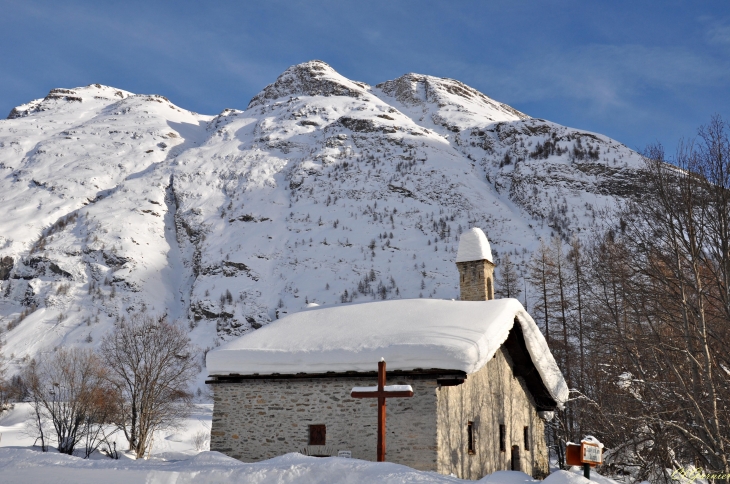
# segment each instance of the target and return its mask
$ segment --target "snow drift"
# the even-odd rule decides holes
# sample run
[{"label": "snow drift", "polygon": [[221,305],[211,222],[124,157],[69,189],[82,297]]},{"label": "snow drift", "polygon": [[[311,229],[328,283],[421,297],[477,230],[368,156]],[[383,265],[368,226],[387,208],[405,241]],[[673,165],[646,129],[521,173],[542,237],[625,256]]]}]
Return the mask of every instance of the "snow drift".
[{"label": "snow drift", "polygon": [[602,484],[618,484],[612,480],[593,473],[590,482],[576,472],[558,471],[552,474],[544,481],[537,481],[522,472],[506,471],[497,472],[477,481],[466,481],[432,472],[418,471],[402,465],[333,457],[325,458],[310,457],[299,454],[289,454],[258,463],[244,463],[215,452],[203,452],[193,457],[176,455],[162,456],[146,461],[112,460],[97,460],[91,461],[60,454],[46,454],[24,449],[0,449],[0,483],[35,482],[48,482],[81,484],[145,482],[149,484],[186,483],[205,484],[243,482],[251,484],[276,484],[365,483],[406,484],[411,483],[434,484],[477,482],[492,484],[587,484],[591,482]]}]

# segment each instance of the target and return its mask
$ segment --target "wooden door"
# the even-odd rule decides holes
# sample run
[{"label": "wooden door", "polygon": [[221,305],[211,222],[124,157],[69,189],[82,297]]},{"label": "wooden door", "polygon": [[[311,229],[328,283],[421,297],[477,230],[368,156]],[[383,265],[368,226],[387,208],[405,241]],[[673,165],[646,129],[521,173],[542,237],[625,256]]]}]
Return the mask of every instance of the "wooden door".
[{"label": "wooden door", "polygon": [[511,451],[511,471],[521,471],[520,454],[520,449],[518,445],[513,445]]}]

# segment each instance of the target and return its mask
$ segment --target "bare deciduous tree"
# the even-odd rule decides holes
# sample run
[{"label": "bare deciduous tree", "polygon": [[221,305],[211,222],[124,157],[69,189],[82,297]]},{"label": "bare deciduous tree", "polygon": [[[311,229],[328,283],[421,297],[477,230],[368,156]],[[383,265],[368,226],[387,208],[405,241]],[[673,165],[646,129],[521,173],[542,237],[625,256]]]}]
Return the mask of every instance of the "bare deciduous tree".
[{"label": "bare deciduous tree", "polygon": [[197,451],[204,451],[209,449],[210,443],[210,430],[201,430],[192,435],[191,442]]},{"label": "bare deciduous tree", "polygon": [[60,453],[73,454],[75,448],[84,440],[87,445],[86,457],[93,451],[99,428],[106,424],[111,413],[110,409],[115,399],[112,388],[106,382],[105,369],[101,366],[98,358],[92,351],[81,349],[62,349],[31,362],[23,371],[23,379],[26,385],[34,412],[32,417],[45,451],[47,437],[44,427],[51,426]]},{"label": "bare deciduous tree", "polygon": [[[88,410],[84,424],[83,439],[85,458],[90,457],[92,453],[98,450],[103,446],[112,450],[111,438],[118,430],[114,424],[115,417],[119,414],[120,405],[119,402],[119,395],[115,388],[110,385],[108,379],[104,378],[102,384],[93,389],[90,398],[91,404]],[[115,458],[110,452],[104,452],[110,457]],[[103,376],[106,377],[109,371],[105,370]]]},{"label": "bare deciduous tree", "polygon": [[697,142],[681,145],[676,157],[669,161],[658,144],[644,151],[646,189],[638,200],[623,209],[615,226],[600,238],[591,252],[590,274],[586,277],[586,339],[585,386],[582,390],[594,411],[584,413],[583,426],[598,434],[611,450],[612,462],[623,469],[631,469],[637,479],[670,482],[668,469],[691,464],[722,474],[730,475],[730,366],[727,348],[730,337],[730,173],[730,148],[727,125],[717,117],[707,127],[701,128]]},{"label": "bare deciduous tree", "polygon": [[722,474],[730,474],[730,360],[727,349],[730,339],[730,127],[718,117],[699,130],[698,140],[681,145],[674,159],[667,159],[660,145],[650,147],[644,154],[645,168],[639,173],[645,189],[604,221],[608,226],[593,233],[584,248],[575,238],[566,246],[555,238],[549,246],[542,243],[530,261],[528,275],[535,313],[571,389],[571,401],[549,426],[548,439],[560,461],[564,442],[589,433],[597,436],[608,446],[611,465],[641,481],[670,482],[671,468],[691,464]]},{"label": "bare deciduous tree", "polygon": [[[576,312],[575,281],[573,267],[559,237],[553,237],[548,246],[541,240],[540,246],[530,261],[528,278],[537,296],[534,310],[542,315],[546,339],[564,375],[570,391],[574,390],[574,374],[572,362],[574,357],[574,316]],[[575,420],[575,403],[571,401],[565,409],[556,413],[557,418],[548,424],[548,442],[556,456],[560,465],[564,463],[564,453],[565,443],[575,438],[577,427]]]},{"label": "bare deciduous tree", "polygon": [[134,315],[128,320],[122,320],[102,341],[100,353],[109,366],[109,379],[121,396],[121,410],[117,418],[117,425],[123,431],[130,448],[141,459],[151,448],[154,432],[174,426],[190,413],[192,395],[189,391],[189,385],[199,371],[195,350],[186,332],[177,326],[168,322],[164,318],[156,319],[143,315]]}]

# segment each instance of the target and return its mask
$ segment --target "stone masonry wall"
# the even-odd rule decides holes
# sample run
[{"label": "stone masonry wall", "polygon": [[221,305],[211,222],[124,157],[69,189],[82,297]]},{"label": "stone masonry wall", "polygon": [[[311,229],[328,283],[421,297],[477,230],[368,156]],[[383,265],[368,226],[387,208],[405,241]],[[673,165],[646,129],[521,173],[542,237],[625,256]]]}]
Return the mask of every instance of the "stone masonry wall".
[{"label": "stone masonry wall", "polygon": [[[548,456],[545,438],[544,421],[538,416],[533,400],[522,379],[514,377],[509,353],[502,347],[489,363],[459,386],[442,387],[438,389],[438,473],[453,474],[463,479],[478,479],[495,471],[511,469],[511,450],[513,446],[519,446],[520,464],[521,470],[536,477],[544,477],[548,472]],[[473,425],[475,453],[469,455],[467,423],[471,421]],[[506,429],[506,452],[500,451],[499,424],[504,424]],[[524,449],[524,426],[528,426],[530,451]]]},{"label": "stone masonry wall", "polygon": [[459,273],[460,281],[460,299],[467,301],[484,301],[494,299],[494,283],[493,274],[495,265],[486,260],[478,260],[478,261],[456,262]]},{"label": "stone masonry wall", "polygon": [[[350,397],[351,387],[376,385],[374,378],[293,379],[289,380],[245,380],[240,383],[226,383],[212,384],[214,403],[210,448],[246,462],[255,462],[287,453],[308,449],[310,453],[324,453],[337,455],[338,450],[351,450],[353,458],[376,461],[377,399],[354,399]],[[403,464],[417,469],[437,471],[436,426],[437,385],[435,380],[407,379],[388,379],[387,384],[408,384],[413,386],[414,397],[387,399],[386,456],[387,461]],[[308,448],[309,425],[326,424],[326,445],[322,448]]]}]

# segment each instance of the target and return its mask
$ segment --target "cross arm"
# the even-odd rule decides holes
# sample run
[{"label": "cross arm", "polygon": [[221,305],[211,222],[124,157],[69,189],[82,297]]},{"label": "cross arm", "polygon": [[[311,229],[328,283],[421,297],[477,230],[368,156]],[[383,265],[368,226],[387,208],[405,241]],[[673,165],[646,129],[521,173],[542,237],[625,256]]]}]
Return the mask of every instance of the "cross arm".
[{"label": "cross arm", "polygon": [[376,398],[383,397],[388,398],[407,397],[411,397],[415,394],[412,391],[408,392],[390,392],[385,391],[381,392],[351,392],[351,398]]},{"label": "cross arm", "polygon": [[377,386],[367,387],[354,387],[351,393],[351,397],[356,398],[376,398],[383,397],[387,398],[412,397],[414,393],[410,385],[389,385],[380,390]]}]

